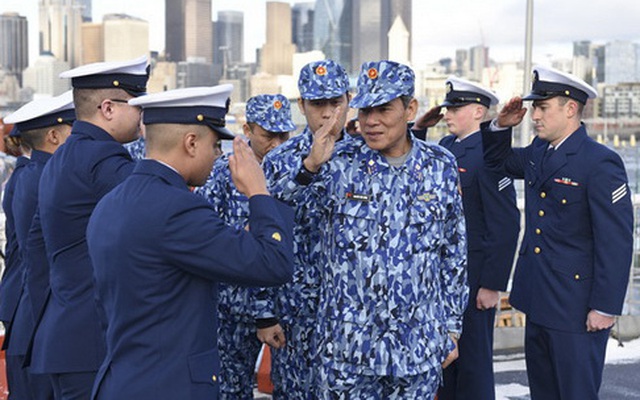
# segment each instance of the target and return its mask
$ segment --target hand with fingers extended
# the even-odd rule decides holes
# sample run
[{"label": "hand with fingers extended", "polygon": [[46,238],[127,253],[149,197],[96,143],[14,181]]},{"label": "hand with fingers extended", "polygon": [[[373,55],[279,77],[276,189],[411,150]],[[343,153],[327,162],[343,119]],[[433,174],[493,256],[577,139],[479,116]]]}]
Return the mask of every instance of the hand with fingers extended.
[{"label": "hand with fingers extended", "polygon": [[285,336],[284,331],[280,324],[277,324],[270,327],[258,329],[257,332],[257,336],[260,341],[268,345],[272,348],[277,349],[283,348],[286,344],[286,340]]},{"label": "hand with fingers extended", "polygon": [[523,101],[521,97],[517,96],[509,100],[501,110],[497,118],[497,122],[499,127],[505,128],[512,127],[517,125],[521,123],[528,109],[523,108]]},{"label": "hand with fingers extended", "polygon": [[413,126],[413,129],[420,130],[429,128],[435,126],[445,115],[441,113],[442,107],[440,106],[435,106],[430,109],[424,114],[417,119],[416,120]]},{"label": "hand with fingers extended", "polygon": [[234,184],[239,191],[248,197],[255,195],[262,194],[269,195],[264,174],[251,148],[240,138],[235,138],[233,142],[233,153],[229,158],[229,166]]},{"label": "hand with fingers extended", "polygon": [[313,134],[313,142],[310,153],[304,160],[304,167],[310,172],[315,173],[319,171],[320,167],[330,159],[334,149],[335,143],[339,136],[342,127],[339,121],[339,117],[342,111],[342,107],[336,107],[327,122]]}]

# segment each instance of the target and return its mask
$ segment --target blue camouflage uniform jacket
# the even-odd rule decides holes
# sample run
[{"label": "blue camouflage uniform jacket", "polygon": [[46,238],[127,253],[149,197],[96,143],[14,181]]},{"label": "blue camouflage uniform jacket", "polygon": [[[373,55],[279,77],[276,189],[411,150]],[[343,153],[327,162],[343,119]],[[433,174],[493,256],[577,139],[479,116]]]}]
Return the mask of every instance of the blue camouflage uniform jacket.
[{"label": "blue camouflage uniform jacket", "polygon": [[279,182],[284,197],[311,200],[320,213],[320,222],[315,228],[320,235],[326,267],[322,268],[318,330],[318,350],[323,361],[331,368],[357,374],[407,376],[440,370],[442,362],[454,347],[447,332],[461,332],[463,314],[468,300],[465,227],[455,159],[446,149],[414,139],[411,135],[412,148],[404,165],[399,168],[392,168],[380,153],[369,148],[361,138],[338,144],[333,157],[322,169],[310,186],[305,186],[296,179],[303,157],[297,156],[297,167]]},{"label": "blue camouflage uniform jacket", "polygon": [[[239,230],[244,230],[248,223],[249,217],[249,199],[237,190],[233,182],[229,168],[229,159],[226,154],[219,157],[215,162],[208,180],[205,185],[195,190],[195,193],[204,197],[217,213],[220,219]],[[244,287],[220,282],[218,290],[218,301],[219,317],[248,323],[252,323],[256,317],[265,318],[272,317],[269,309],[264,310],[265,302],[254,302],[257,288]],[[264,312],[257,311],[256,306]]]},{"label": "blue camouflage uniform jacket", "polygon": [[[264,159],[263,165],[270,193],[293,206],[295,213],[294,238],[294,279],[284,287],[270,290],[278,292],[266,298],[263,293],[259,294],[260,301],[267,305],[261,307],[264,317],[276,316],[283,320],[303,318],[307,319],[316,317],[319,285],[318,265],[322,251],[320,244],[320,233],[318,229],[319,215],[318,211],[303,196],[296,199],[284,199],[281,195],[282,186],[279,182],[288,178],[292,171],[298,171],[300,156],[308,154],[311,148],[314,133],[307,126],[300,134],[291,138],[267,154]],[[352,139],[344,130],[341,141],[347,142]],[[270,314],[269,309],[273,310]]]}]

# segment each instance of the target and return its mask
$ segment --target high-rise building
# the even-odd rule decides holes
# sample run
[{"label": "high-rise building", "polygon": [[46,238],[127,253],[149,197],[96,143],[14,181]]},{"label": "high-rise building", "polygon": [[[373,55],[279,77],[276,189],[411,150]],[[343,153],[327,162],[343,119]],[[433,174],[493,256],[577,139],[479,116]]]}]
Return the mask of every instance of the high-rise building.
[{"label": "high-rise building", "polygon": [[92,22],[92,0],[77,0],[81,8],[81,13],[83,22]]},{"label": "high-rise building", "polygon": [[211,19],[212,5],[212,0],[165,0],[165,53],[167,61],[184,61],[190,57],[204,58],[206,63],[213,63],[213,23]]},{"label": "high-rise building", "polygon": [[400,16],[396,16],[394,23],[387,34],[388,38],[388,59],[394,61],[404,64],[410,64],[410,35]]},{"label": "high-rise building", "polygon": [[72,69],[81,64],[81,41],[79,40],[81,32],[82,16],[82,6],[75,0],[39,0],[40,48],[41,53],[50,53],[61,61],[67,62]]},{"label": "high-rise building", "polygon": [[291,8],[290,3],[271,1],[266,3],[267,10],[266,33],[266,42],[263,47],[261,53],[261,71],[273,75],[292,75],[293,70],[292,65],[293,55],[295,52],[295,46],[292,42],[291,15]]},{"label": "high-rise building", "polygon": [[104,61],[108,62],[115,61],[121,61],[133,59],[149,53],[149,23],[144,20],[124,14],[109,14],[104,16],[103,20],[104,30]]},{"label": "high-rise building", "polygon": [[640,80],[638,74],[638,44],[627,41],[614,41],[605,44],[605,83],[610,85],[614,84],[636,82]]},{"label": "high-rise building", "polygon": [[469,49],[469,67],[468,78],[476,81],[481,82],[482,80],[484,67],[485,68],[489,67],[489,48],[482,45],[478,45],[473,47]]},{"label": "high-rise building", "polygon": [[62,94],[70,88],[70,80],[66,79],[60,79],[59,74],[69,69],[70,65],[66,62],[60,60],[49,53],[44,52],[24,71],[24,82],[23,86],[32,88],[37,95],[46,96],[56,96]]},{"label": "high-rise building", "polygon": [[218,11],[218,19],[215,24],[214,37],[214,64],[221,64],[227,66],[238,64],[243,62],[244,46],[244,14],[239,11]]},{"label": "high-rise building", "polygon": [[640,118],[640,82],[627,82],[614,85],[604,85],[602,91],[602,99],[603,105],[602,110],[602,117],[609,118]]},{"label": "high-rise building", "polygon": [[165,0],[165,57],[167,61],[172,61],[177,62],[186,60],[185,51],[185,33],[184,0]]},{"label": "high-rise building", "polygon": [[[328,59],[331,59],[339,63],[348,71],[352,71],[353,21],[353,2],[358,0],[317,0],[314,10],[313,31],[313,49],[322,51]],[[361,65],[357,64],[354,69],[358,70]]]},{"label": "high-rise building", "polygon": [[147,21],[124,14],[108,14],[103,17],[103,23],[83,23],[82,28],[82,64],[100,62],[121,61],[136,58],[149,53],[149,25]]},{"label": "high-rise building", "polygon": [[104,55],[105,51],[104,46],[104,23],[98,23],[88,22],[82,24],[82,32],[81,36],[82,50],[82,64],[87,64],[99,62],[104,62]]},{"label": "high-rise building", "polygon": [[212,0],[185,0],[185,55],[187,58],[192,57],[199,57],[204,58],[205,62],[211,64],[213,61],[213,25],[211,16],[212,14]]},{"label": "high-rise building", "polygon": [[17,76],[18,82],[22,83],[22,73],[28,65],[28,23],[26,17],[18,15],[17,13],[4,13],[0,15],[0,70],[4,70],[5,72]]},{"label": "high-rise building", "polygon": [[593,53],[590,41],[585,40],[583,41],[577,41],[573,43],[573,51],[572,66],[571,73],[592,85],[594,80],[593,57]]},{"label": "high-rise building", "polygon": [[314,2],[305,2],[303,3],[296,3],[292,8],[292,42],[296,45],[298,53],[308,52],[314,49],[313,37],[314,9]]},{"label": "high-rise building", "polygon": [[[412,25],[412,0],[353,0],[352,19],[352,69],[355,73],[363,62],[389,58],[389,31],[399,17],[407,32],[411,33]],[[408,46],[407,63],[411,58],[411,34],[408,38]]]},{"label": "high-rise building", "polygon": [[460,77],[467,76],[469,68],[468,62],[469,56],[469,51],[465,49],[457,49],[455,55],[455,61],[456,59],[455,68],[455,75]]}]

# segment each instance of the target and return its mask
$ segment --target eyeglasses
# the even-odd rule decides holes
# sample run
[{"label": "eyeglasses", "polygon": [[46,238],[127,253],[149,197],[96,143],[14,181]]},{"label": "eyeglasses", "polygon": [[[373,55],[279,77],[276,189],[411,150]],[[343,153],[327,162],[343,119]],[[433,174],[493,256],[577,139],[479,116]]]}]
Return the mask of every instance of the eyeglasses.
[{"label": "eyeglasses", "polygon": [[[128,104],[128,100],[120,99],[105,99],[107,100],[114,103],[123,103]],[[98,105],[97,109],[101,109],[101,105]],[[134,106],[132,107],[136,107],[138,106]]]}]

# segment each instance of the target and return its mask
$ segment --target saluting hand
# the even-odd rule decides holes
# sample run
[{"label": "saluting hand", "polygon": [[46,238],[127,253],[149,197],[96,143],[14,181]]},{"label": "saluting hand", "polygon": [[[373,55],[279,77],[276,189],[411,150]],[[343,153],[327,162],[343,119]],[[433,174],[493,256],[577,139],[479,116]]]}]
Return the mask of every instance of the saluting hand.
[{"label": "saluting hand", "polygon": [[415,121],[413,128],[420,130],[429,128],[435,126],[444,116],[444,114],[441,114],[442,106],[435,106],[429,110]]},{"label": "saluting hand", "polygon": [[336,107],[330,117],[323,126],[314,133],[313,138],[313,142],[310,153],[303,161],[306,169],[312,172],[318,172],[321,166],[331,158],[336,141],[342,128],[339,122],[342,107]]},{"label": "saluting hand", "polygon": [[505,106],[501,110],[497,118],[497,122],[499,126],[504,128],[511,127],[515,126],[521,123],[528,109],[523,108],[523,102],[521,97],[517,96],[509,100]]},{"label": "saluting hand", "polygon": [[233,153],[229,158],[229,166],[234,184],[239,191],[248,197],[259,194],[264,194],[269,195],[264,174],[251,148],[241,138],[236,137],[233,142]]}]

